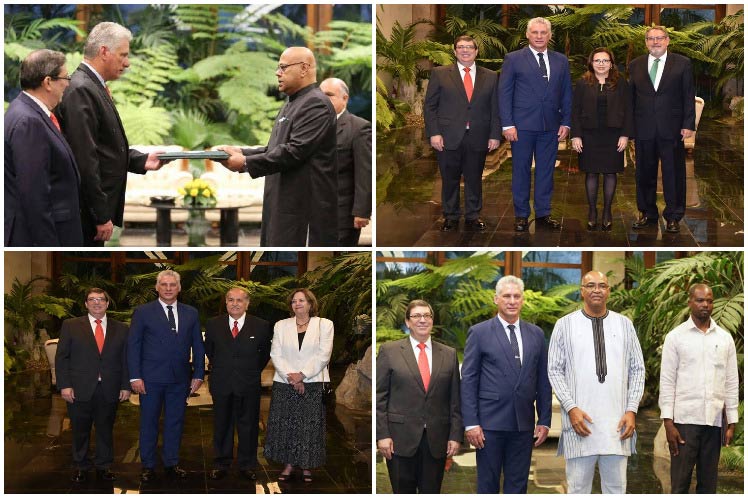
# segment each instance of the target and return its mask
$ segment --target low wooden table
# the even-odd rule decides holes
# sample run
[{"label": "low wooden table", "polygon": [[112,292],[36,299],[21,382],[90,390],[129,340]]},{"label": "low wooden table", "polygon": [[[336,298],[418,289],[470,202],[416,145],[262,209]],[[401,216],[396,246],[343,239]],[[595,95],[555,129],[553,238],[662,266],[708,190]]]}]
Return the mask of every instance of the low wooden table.
[{"label": "low wooden table", "polygon": [[188,246],[205,246],[205,236],[210,224],[205,218],[205,212],[212,210],[220,210],[220,246],[238,246],[239,209],[251,204],[219,203],[213,206],[184,206],[165,203],[151,203],[146,206],[157,210],[156,223],[156,237],[158,246],[171,246],[171,210],[185,210],[189,212],[187,223],[188,239]]}]

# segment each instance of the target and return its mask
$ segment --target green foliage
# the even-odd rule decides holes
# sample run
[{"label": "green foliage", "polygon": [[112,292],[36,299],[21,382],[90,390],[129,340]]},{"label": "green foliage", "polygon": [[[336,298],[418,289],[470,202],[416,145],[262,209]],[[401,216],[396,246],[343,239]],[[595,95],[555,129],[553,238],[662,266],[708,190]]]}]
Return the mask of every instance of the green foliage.
[{"label": "green foliage", "polygon": [[74,300],[64,297],[57,297],[35,292],[35,282],[47,280],[42,277],[36,277],[24,283],[15,278],[10,292],[4,294],[4,321],[10,328],[11,334],[5,336],[12,338],[19,332],[35,330],[41,326],[47,315],[62,318],[69,316],[69,312]]},{"label": "green foliage", "polygon": [[134,104],[129,102],[125,102],[117,105],[117,109],[126,132],[129,143],[141,145],[152,145],[163,144],[169,135],[169,131],[171,120],[167,109],[160,107],[153,107],[150,102],[144,102],[140,104]]},{"label": "green foliage", "polygon": [[179,72],[177,55],[174,46],[164,44],[157,47],[143,49],[130,58],[130,68],[121,78],[113,82],[109,86],[118,104],[120,95],[128,102],[139,105],[153,101],[159,94],[165,90],[165,86],[172,78],[175,72]]},{"label": "green foliage", "polygon": [[714,62],[707,67],[707,71],[711,76],[716,78],[715,89],[718,93],[726,83],[733,78],[742,83],[744,72],[744,34],[743,9],[733,14],[725,17],[716,26],[710,22],[697,23],[689,28],[693,31],[699,32],[703,31],[712,32],[697,42],[695,46],[695,50],[710,57]]}]

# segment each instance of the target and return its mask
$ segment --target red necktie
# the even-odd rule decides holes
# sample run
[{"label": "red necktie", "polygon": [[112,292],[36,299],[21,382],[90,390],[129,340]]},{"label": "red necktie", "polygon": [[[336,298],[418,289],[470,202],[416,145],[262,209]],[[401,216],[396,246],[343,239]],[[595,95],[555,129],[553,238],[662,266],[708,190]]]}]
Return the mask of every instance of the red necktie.
[{"label": "red necktie", "polygon": [[471,101],[472,96],[473,92],[473,82],[470,73],[470,68],[465,66],[464,70],[466,74],[465,75],[463,82],[468,101]]},{"label": "red necktie", "polygon": [[61,128],[58,120],[54,114],[55,113],[51,113],[50,116],[50,118],[53,123],[60,132],[61,130]]},{"label": "red necktie", "polygon": [[430,372],[428,363],[428,359],[425,351],[426,345],[423,343],[419,343],[418,347],[420,351],[418,358],[418,365],[419,369],[422,379],[425,391],[427,391],[429,386],[430,378]]},{"label": "red necktie", "polygon": [[235,339],[239,332],[238,325],[238,321],[234,320],[234,325],[232,329],[232,335]]},{"label": "red necktie", "polygon": [[98,348],[100,355],[102,351],[105,339],[103,329],[100,318],[95,320],[96,325],[95,332],[95,338]]},{"label": "red necktie", "polygon": [[111,91],[107,85],[105,83],[105,88],[110,98],[111,99],[113,100]]}]

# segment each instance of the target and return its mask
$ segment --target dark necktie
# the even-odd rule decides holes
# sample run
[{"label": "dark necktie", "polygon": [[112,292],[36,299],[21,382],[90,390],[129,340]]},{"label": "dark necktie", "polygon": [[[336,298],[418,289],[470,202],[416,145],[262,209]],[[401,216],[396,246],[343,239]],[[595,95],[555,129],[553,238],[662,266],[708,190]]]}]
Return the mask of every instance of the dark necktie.
[{"label": "dark necktie", "polygon": [[595,351],[596,374],[598,378],[599,383],[604,383],[607,374],[606,353],[605,349],[604,326],[603,328],[604,317],[590,317],[592,323],[594,347]]},{"label": "dark necktie", "polygon": [[548,76],[547,67],[544,58],[544,54],[542,53],[538,53],[539,63],[540,68],[542,73],[542,75],[546,83],[548,82]]},{"label": "dark necktie", "polygon": [[167,311],[168,319],[171,329],[172,332],[175,336],[177,333],[177,329],[175,317],[172,308],[174,307],[170,305],[167,305]]},{"label": "dark necktie", "polygon": [[517,338],[515,332],[515,325],[508,325],[510,333],[510,343],[517,367],[521,369],[521,360],[519,348]]}]

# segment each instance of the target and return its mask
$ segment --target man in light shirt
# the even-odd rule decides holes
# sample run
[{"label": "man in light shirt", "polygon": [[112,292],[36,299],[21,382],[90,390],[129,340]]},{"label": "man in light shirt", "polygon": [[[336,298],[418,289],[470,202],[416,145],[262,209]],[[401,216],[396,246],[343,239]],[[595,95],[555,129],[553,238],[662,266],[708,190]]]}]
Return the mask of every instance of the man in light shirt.
[{"label": "man in light shirt", "polygon": [[738,415],[739,380],[735,345],[732,336],[718,325],[711,317],[713,306],[713,292],[707,284],[693,284],[689,290],[688,305],[691,311],[690,318],[667,334],[662,351],[659,404],[671,457],[671,492],[675,494],[689,492],[694,465],[697,471],[696,493],[717,493],[717,473],[723,432],[725,445],[729,445],[733,437]]}]

